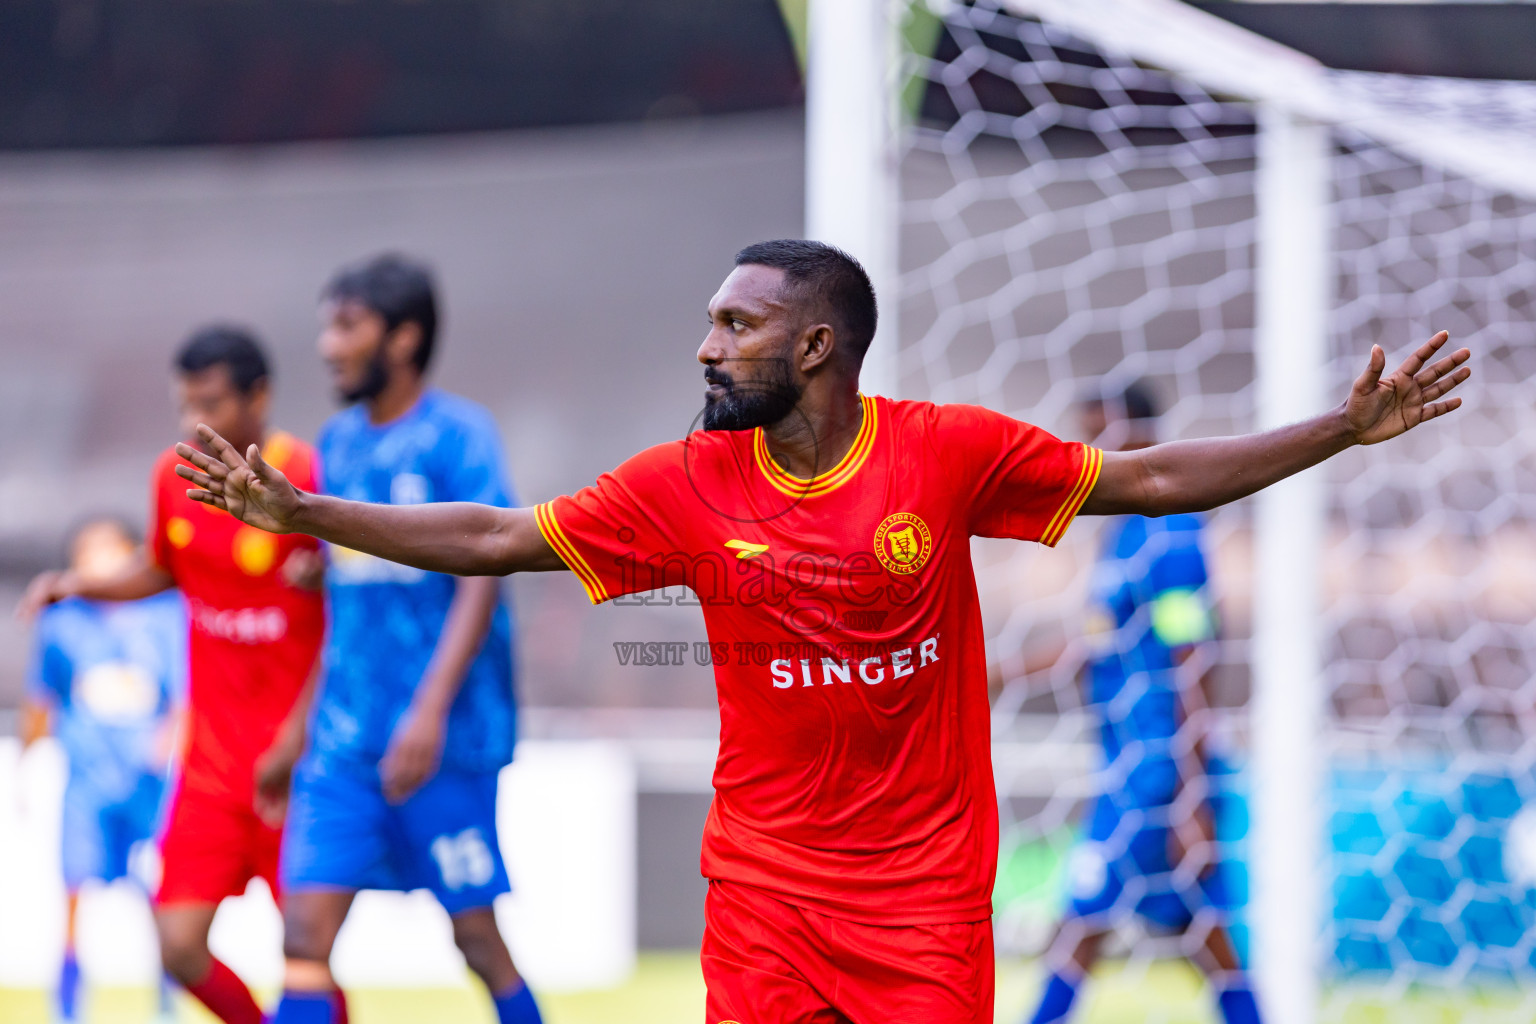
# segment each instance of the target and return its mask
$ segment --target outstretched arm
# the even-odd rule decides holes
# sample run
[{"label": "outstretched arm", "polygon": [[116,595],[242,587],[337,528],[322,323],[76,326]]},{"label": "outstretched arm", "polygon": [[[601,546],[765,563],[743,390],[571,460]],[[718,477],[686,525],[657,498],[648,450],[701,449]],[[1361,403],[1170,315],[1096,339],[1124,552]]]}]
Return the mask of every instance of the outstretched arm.
[{"label": "outstretched arm", "polygon": [[223,438],[203,424],[197,430],[209,454],[183,443],[176,446],[178,454],[196,467],[177,466],[177,473],[197,486],[187,496],[226,511],[243,522],[274,533],[305,533],[341,546],[430,571],[470,576],[565,569],[564,564],[542,536],[532,508],[506,509],[464,502],[411,505],[387,505],[351,501],[299,491],[281,472],[266,464],[254,444],[243,457]]},{"label": "outstretched arm", "polygon": [[387,800],[398,804],[420,788],[439,768],[446,736],[448,716],[473,661],[485,645],[499,601],[500,581],[488,578],[457,579],[456,590],[427,671],[418,683],[408,710],[398,721],[379,767],[382,789]]},{"label": "outstretched arm", "polygon": [[307,739],[307,724],[314,698],[318,690],[323,658],[317,652],[305,683],[269,746],[255,761],[253,809],[261,820],[273,828],[281,828],[287,811],[293,769],[302,753]]},{"label": "outstretched arm", "polygon": [[1130,452],[1106,452],[1098,484],[1083,506],[1082,514],[1101,515],[1134,513],[1153,516],[1202,511],[1245,497],[1355,445],[1379,444],[1460,406],[1460,397],[1438,400],[1470,376],[1469,351],[1463,348],[1431,364],[1429,360],[1445,345],[1449,334],[1441,331],[1417,350],[1393,373],[1384,377],[1385,355],[1380,346],[1373,346],[1368,366],[1356,381],[1341,407],[1307,421],[1256,434],[1168,443]]},{"label": "outstretched arm", "polygon": [[30,621],[47,606],[69,597],[82,597],[93,600],[114,601],[131,601],[153,596],[174,586],[175,582],[169,573],[155,564],[141,550],[120,574],[106,579],[85,579],[70,570],[48,571],[40,574],[31,581],[16,609],[17,617]]}]

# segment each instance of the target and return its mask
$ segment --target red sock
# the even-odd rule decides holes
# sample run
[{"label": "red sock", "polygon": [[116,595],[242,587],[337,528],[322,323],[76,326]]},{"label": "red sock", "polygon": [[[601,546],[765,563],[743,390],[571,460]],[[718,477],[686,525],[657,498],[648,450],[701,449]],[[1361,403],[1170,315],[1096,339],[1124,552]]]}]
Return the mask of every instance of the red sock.
[{"label": "red sock", "polygon": [[196,985],[188,987],[188,991],[204,1004],[212,1013],[227,1024],[262,1024],[262,1014],[249,989],[231,969],[216,958],[212,958],[210,971],[205,979]]},{"label": "red sock", "polygon": [[338,988],[335,991],[335,1014],[333,1020],[333,1024],[349,1024],[348,1009],[347,1001],[344,992]]}]

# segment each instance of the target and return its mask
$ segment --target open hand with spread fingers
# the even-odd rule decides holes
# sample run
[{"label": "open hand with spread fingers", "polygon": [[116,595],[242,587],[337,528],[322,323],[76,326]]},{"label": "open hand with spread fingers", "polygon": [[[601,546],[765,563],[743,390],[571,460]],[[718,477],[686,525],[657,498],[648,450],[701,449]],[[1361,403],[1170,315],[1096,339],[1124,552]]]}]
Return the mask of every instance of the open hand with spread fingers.
[{"label": "open hand with spread fingers", "polygon": [[1434,362],[1428,363],[1449,339],[1448,333],[1443,331],[1436,334],[1410,356],[1396,371],[1383,377],[1385,354],[1380,345],[1373,346],[1366,370],[1356,379],[1344,407],[1344,417],[1358,444],[1375,444],[1399,435],[1426,421],[1460,407],[1461,397],[1439,400],[1471,375],[1471,369],[1463,365],[1470,359],[1470,350],[1462,348]]},{"label": "open hand with spread fingers", "polygon": [[251,445],[244,457],[220,435],[205,425],[199,424],[196,431],[209,451],[201,451],[184,442],[176,445],[176,453],[193,466],[177,465],[176,473],[196,486],[186,492],[189,498],[225,510],[240,521],[273,533],[287,533],[293,530],[294,520],[302,505],[303,495],[280,471],[264,462],[257,445]]}]

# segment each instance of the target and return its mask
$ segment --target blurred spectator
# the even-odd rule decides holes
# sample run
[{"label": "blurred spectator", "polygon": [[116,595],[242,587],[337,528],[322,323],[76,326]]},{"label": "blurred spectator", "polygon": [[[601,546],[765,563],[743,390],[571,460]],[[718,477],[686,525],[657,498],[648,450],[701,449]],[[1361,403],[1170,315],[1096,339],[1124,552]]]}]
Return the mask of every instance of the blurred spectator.
[{"label": "blurred spectator", "polygon": [[[167,773],[174,746],[175,709],[184,696],[187,622],[180,594],[170,590],[133,602],[104,602],[72,596],[46,609],[36,621],[34,654],[27,679],[23,710],[23,743],[29,745],[47,734],[57,735],[67,757],[68,773],[63,806],[61,848],[67,898],[66,943],[57,992],[57,1012],[62,1021],[78,1020],[81,976],[76,953],[76,917],[81,888],[92,880],[107,883],[129,878],[133,849],[153,836],[161,813]],[[134,561],[139,545],[126,524],[106,517],[84,522],[70,543],[70,572],[85,582],[112,579]],[[162,984],[162,1006],[168,1006]]]}]

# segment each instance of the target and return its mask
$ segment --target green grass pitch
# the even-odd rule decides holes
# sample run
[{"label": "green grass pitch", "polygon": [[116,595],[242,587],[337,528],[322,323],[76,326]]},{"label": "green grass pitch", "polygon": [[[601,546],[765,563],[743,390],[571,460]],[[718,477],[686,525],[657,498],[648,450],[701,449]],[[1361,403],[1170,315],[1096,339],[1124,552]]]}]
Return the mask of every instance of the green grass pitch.
[{"label": "green grass pitch", "polygon": [[[547,1024],[702,1024],[704,991],[696,956],[688,954],[646,954],[628,984],[611,990],[573,994],[545,993],[540,999]],[[1159,963],[1144,967],[1107,964],[1096,971],[1077,1021],[1083,1024],[1213,1024],[1217,1019],[1196,973],[1181,963]],[[1443,1024],[1474,1019],[1514,1021],[1521,994],[1511,989],[1452,993],[1414,992],[1405,999],[1377,999],[1364,989],[1332,993],[1349,997],[1349,1008],[1333,1018],[1347,1024]],[[372,989],[351,993],[351,1019],[356,1024],[495,1024],[489,1003],[479,989],[467,986],[454,989]],[[91,994],[85,1024],[148,1024],[155,1020],[154,994],[151,990],[112,988]],[[1041,974],[1035,964],[1018,960],[999,961],[996,1020],[1001,1024],[1018,1024],[1032,1005]],[[51,1024],[49,1001],[42,990],[0,989],[0,1020],[8,1024]],[[177,1024],[213,1024],[214,1019],[184,996],[179,998]]]}]

